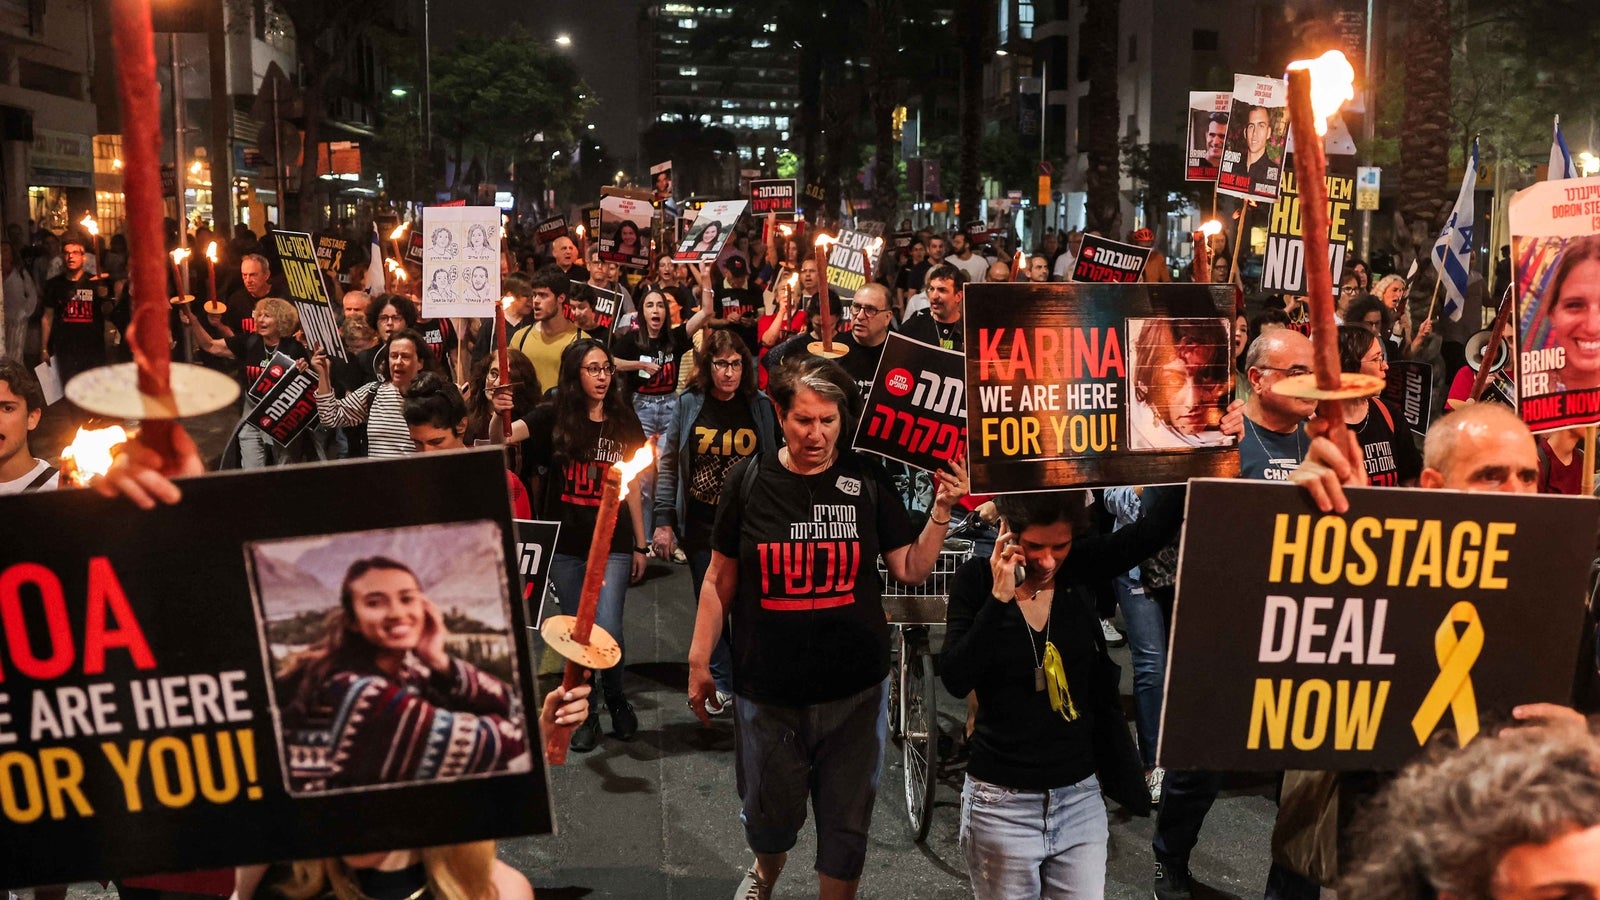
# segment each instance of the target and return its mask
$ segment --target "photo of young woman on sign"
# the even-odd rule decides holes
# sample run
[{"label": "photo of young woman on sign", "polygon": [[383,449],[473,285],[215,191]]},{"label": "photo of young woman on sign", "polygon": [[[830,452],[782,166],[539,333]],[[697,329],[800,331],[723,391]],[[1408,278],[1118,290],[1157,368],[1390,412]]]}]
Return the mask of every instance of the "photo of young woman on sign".
[{"label": "photo of young woman on sign", "polygon": [[1128,319],[1131,354],[1129,374],[1129,448],[1137,450],[1223,446],[1232,440],[1219,429],[1231,392],[1231,342],[1226,319],[1186,318],[1182,319]]}]

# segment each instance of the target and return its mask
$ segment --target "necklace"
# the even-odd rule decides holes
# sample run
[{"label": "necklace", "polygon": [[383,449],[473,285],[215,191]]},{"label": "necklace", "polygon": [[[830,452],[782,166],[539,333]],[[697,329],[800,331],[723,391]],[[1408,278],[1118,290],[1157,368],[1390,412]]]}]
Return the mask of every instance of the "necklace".
[{"label": "necklace", "polygon": [[[425,880],[424,884],[406,896],[401,900],[418,900],[429,891],[429,885]],[[364,900],[375,900],[362,892],[358,887],[356,887],[353,878],[350,886],[360,899]]]},{"label": "necklace", "polygon": [[[1247,416],[1245,420],[1245,427],[1254,437],[1264,456],[1269,463],[1272,459],[1272,453],[1265,445],[1260,435],[1260,428]],[[1306,449],[1302,443],[1303,434],[1301,429],[1297,426],[1293,432],[1296,445],[1296,463],[1304,460]]]},{"label": "necklace", "polygon": [[[1025,627],[1025,632],[1031,656],[1035,663],[1034,672],[1034,688],[1036,692],[1042,692],[1046,690],[1046,675],[1043,662],[1034,641],[1035,631],[1027,621],[1026,616],[1019,607],[1018,612],[1022,614]],[[1048,611],[1044,630],[1046,646],[1049,645],[1050,626],[1053,615],[1053,603],[1051,603]],[[1031,600],[1040,596],[1053,594],[1053,588],[1036,590],[1027,600]]]}]

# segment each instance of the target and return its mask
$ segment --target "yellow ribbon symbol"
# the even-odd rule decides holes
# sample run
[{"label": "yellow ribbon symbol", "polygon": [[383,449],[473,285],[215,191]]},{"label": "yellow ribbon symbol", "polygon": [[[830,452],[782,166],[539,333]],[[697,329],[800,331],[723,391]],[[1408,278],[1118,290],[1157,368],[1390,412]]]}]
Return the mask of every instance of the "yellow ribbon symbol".
[{"label": "yellow ribbon symbol", "polygon": [[1042,665],[1046,676],[1049,698],[1052,708],[1063,716],[1066,721],[1074,721],[1080,716],[1070,693],[1063,662],[1055,645],[1047,640]]},{"label": "yellow ribbon symbol", "polygon": [[[1476,701],[1470,677],[1470,671],[1483,648],[1484,634],[1476,608],[1469,601],[1460,601],[1453,606],[1435,632],[1435,652],[1440,672],[1411,722],[1420,745],[1424,743],[1437,727],[1448,707],[1453,717],[1460,743],[1464,745],[1475,737],[1479,729]],[[1455,626],[1459,623],[1465,625],[1465,632],[1458,639]]]}]

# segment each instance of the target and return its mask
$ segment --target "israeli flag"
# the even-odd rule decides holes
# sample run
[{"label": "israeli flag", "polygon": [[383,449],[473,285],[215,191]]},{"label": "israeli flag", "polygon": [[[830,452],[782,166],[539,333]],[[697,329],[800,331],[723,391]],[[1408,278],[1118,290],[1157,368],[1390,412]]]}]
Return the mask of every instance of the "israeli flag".
[{"label": "israeli flag", "polygon": [[385,274],[383,262],[384,258],[381,248],[377,225],[373,223],[371,233],[371,244],[366,288],[370,296],[375,297],[386,292]]},{"label": "israeli flag", "polygon": [[1475,137],[1471,155],[1455,205],[1432,251],[1433,261],[1447,295],[1443,310],[1451,321],[1459,321],[1463,312],[1469,277],[1470,254],[1473,245],[1474,197],[1477,170],[1479,163],[1478,141]]},{"label": "israeli flag", "polygon": [[1575,166],[1570,152],[1559,125],[1559,115],[1554,119],[1553,140],[1550,152],[1548,171],[1548,180],[1572,179],[1577,177]]}]

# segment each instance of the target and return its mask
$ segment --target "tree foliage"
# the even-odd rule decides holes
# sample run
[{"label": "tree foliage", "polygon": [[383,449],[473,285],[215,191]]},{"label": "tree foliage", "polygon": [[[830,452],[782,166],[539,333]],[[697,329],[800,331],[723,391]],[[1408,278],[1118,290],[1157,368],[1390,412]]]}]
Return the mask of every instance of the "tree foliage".
[{"label": "tree foliage", "polygon": [[[724,127],[707,125],[685,113],[680,113],[675,120],[654,123],[641,134],[640,138],[647,165],[669,160],[673,162],[673,181],[677,196],[708,195],[724,192],[731,194],[737,190],[737,150],[734,135]],[[735,181],[730,186],[727,174],[731,164]]]}]

